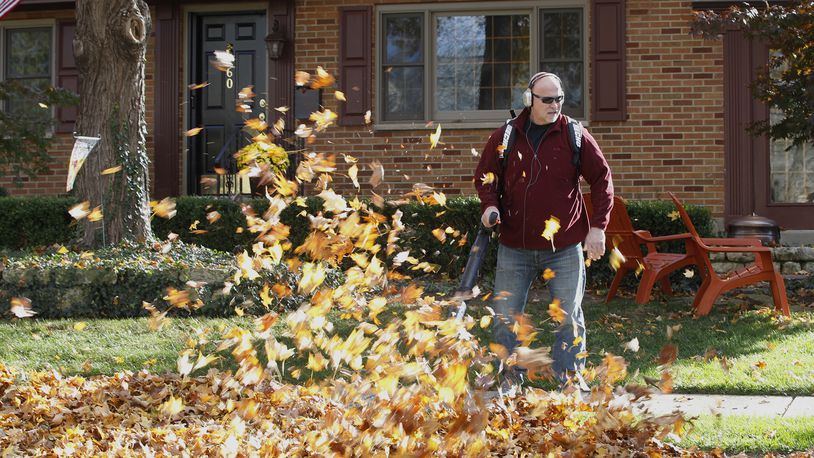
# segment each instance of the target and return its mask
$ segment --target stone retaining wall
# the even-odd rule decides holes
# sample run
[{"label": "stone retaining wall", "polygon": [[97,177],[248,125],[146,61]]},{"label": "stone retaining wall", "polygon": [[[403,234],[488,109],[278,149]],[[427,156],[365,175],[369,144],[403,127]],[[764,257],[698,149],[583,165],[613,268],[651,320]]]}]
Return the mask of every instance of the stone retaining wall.
[{"label": "stone retaining wall", "polygon": [[[776,268],[784,275],[791,275],[798,274],[802,272],[814,273],[814,247],[776,247],[772,249],[772,257]],[[754,255],[746,253],[711,253],[710,258],[713,264],[713,268],[719,272],[725,272],[745,265],[754,261]]]}]

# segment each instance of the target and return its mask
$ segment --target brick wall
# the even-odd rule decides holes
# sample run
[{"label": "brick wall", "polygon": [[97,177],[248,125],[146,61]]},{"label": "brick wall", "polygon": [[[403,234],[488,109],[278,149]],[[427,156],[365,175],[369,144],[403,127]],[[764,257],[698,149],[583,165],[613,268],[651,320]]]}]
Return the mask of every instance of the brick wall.
[{"label": "brick wall", "polygon": [[[628,120],[624,122],[592,122],[588,128],[600,144],[613,170],[617,194],[630,199],[664,199],[666,191],[676,191],[685,202],[706,205],[719,217],[723,211],[723,79],[722,44],[689,37],[689,23],[692,17],[690,1],[659,1],[627,0],[627,62]],[[414,183],[421,182],[437,187],[449,195],[473,194],[472,175],[478,159],[472,152],[473,148],[479,153],[491,129],[455,129],[442,123],[442,145],[435,149],[429,149],[429,136],[437,125],[426,127],[421,123],[413,130],[381,130],[368,126],[331,128],[321,134],[308,150],[338,154],[340,172],[348,170],[340,154],[347,153],[359,159],[362,194],[368,194],[369,162],[378,159],[385,167],[385,181],[376,192],[395,197],[409,190]],[[319,64],[334,75],[338,70],[338,6],[374,3],[369,0],[338,1],[302,0],[297,2],[296,48],[296,68],[313,73]],[[59,194],[64,187],[70,144],[70,138],[60,136],[54,147],[55,166],[51,175],[40,177],[19,188],[8,186],[8,180],[0,180],[0,186],[7,186],[13,194]],[[153,118],[153,48],[151,39],[147,67],[147,118],[149,126]],[[351,195],[354,191],[349,179],[336,175],[333,188]],[[323,105],[338,112],[338,103],[330,89],[323,92]],[[54,17],[54,12],[11,13],[8,20],[26,17]],[[152,129],[148,128],[149,155],[152,159]],[[376,4],[411,3],[406,1],[383,0]],[[72,12],[56,12],[61,17],[71,16]],[[373,53],[378,38],[373,36]],[[183,131],[179,118],[179,139]],[[184,96],[179,94],[179,103],[184,103]]]},{"label": "brick wall", "polygon": [[[665,199],[665,191],[674,191],[687,202],[706,205],[718,216],[723,213],[723,63],[721,42],[709,42],[689,36],[689,24],[692,17],[691,1],[639,1],[627,0],[627,64],[628,120],[624,122],[592,122],[588,128],[603,150],[612,168],[617,194],[630,199]],[[361,127],[328,129],[310,148],[315,151],[353,154],[363,163],[376,159],[385,166],[386,189],[393,195],[408,191],[414,182],[422,182],[441,188],[449,195],[474,193],[472,177],[478,158],[471,153],[472,147],[479,152],[491,130],[454,130],[442,123],[442,148],[429,149],[429,136],[436,126],[408,131],[387,131]],[[313,72],[318,64],[336,75],[338,56],[338,6],[374,3],[365,1],[341,2],[318,0],[304,0],[297,3],[296,69]],[[323,105],[337,111],[337,103],[330,90],[323,94]],[[348,180],[335,177],[334,187],[349,193],[353,189]],[[384,0],[375,4],[409,3]],[[374,53],[378,37],[373,36]]]},{"label": "brick wall", "polygon": [[[52,160],[49,173],[30,179],[24,177],[16,183],[13,177],[0,177],[0,185],[8,190],[11,195],[19,196],[34,195],[64,195],[67,176],[67,169],[73,144],[73,139],[70,133],[61,134],[54,134],[54,140],[49,150]],[[155,175],[152,163],[153,155],[153,141],[152,128],[154,100],[154,84],[153,80],[154,70],[152,54],[154,49],[152,34],[148,42],[147,59],[145,70],[145,79],[146,107],[145,116],[148,128],[147,135],[148,155],[150,159],[150,176]],[[74,10],[49,11],[12,12],[3,18],[4,25],[16,20],[45,19],[74,19]]]}]

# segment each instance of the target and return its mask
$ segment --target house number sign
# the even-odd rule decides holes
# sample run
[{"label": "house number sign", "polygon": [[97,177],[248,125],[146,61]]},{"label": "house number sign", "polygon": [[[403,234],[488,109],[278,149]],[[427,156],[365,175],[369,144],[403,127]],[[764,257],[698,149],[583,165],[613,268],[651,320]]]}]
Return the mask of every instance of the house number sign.
[{"label": "house number sign", "polygon": [[[227,89],[229,89],[233,88],[234,84],[233,79],[233,72],[232,68],[228,68],[226,71],[226,77],[227,75],[226,84]],[[227,43],[226,49],[227,53],[234,55],[233,54],[233,44],[231,43]]]}]

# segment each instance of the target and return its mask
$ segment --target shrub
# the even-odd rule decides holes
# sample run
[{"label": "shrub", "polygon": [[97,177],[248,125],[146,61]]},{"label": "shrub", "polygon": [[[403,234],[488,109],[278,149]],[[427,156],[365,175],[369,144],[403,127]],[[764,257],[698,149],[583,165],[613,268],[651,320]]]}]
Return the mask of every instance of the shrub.
[{"label": "shrub", "polygon": [[76,236],[76,226],[67,210],[76,203],[75,199],[62,197],[7,197],[0,199],[0,227],[0,248],[21,249],[58,243],[63,244],[68,243]]},{"label": "shrub", "polygon": [[[271,270],[260,270],[261,278],[232,285],[228,294],[223,292],[236,269],[233,255],[207,248],[176,242],[168,252],[162,253],[161,246],[129,245],[106,248],[93,253],[57,252],[11,259],[6,262],[0,282],[0,304],[8,304],[11,297],[25,297],[31,300],[35,311],[43,318],[88,317],[121,318],[147,315],[141,301],[151,302],[158,310],[169,309],[168,288],[185,291],[192,303],[199,299],[204,303],[201,308],[173,309],[173,313],[192,313],[210,315],[232,315],[236,306],[250,313],[259,313],[266,309],[262,304],[261,294],[264,284],[283,284],[296,291],[298,276],[290,273],[283,264]],[[286,308],[299,304],[305,298],[294,295],[284,299],[275,299],[269,306],[273,308]],[[328,285],[338,285],[339,276],[336,271],[329,271]],[[189,280],[207,283],[203,285],[187,285]]]},{"label": "shrub", "polygon": [[[389,220],[397,209],[402,211],[405,230],[400,236],[399,250],[410,250],[412,256],[437,264],[441,274],[457,278],[466,264],[469,247],[476,236],[479,223],[480,206],[477,197],[458,197],[447,200],[446,208],[417,202],[404,203],[396,207],[388,205],[381,213]],[[232,253],[248,249],[254,239],[254,233],[239,230],[245,223],[242,207],[246,207],[261,215],[268,209],[267,199],[255,199],[239,202],[224,198],[185,196],[176,199],[177,216],[168,220],[154,217],[152,224],[156,235],[163,239],[171,232],[176,233],[183,242]],[[0,198],[0,211],[9,216],[0,222],[0,245],[16,249],[33,246],[69,242],[74,233],[67,210],[74,201],[66,198]],[[627,201],[628,209],[635,228],[648,230],[654,235],[665,235],[685,231],[682,222],[669,216],[675,210],[671,203],[664,201]],[[291,205],[280,214],[282,222],[291,227],[291,242],[297,247],[309,233],[310,221],[302,212],[314,215],[321,211],[322,199],[310,196],[305,201],[307,208]],[[689,205],[687,210],[702,236],[710,236],[713,230],[712,217],[706,208]],[[606,287],[614,275],[605,259],[588,268],[589,285]],[[491,243],[482,268],[482,275],[488,279],[492,277],[496,260],[497,243]],[[451,228],[444,243],[439,242],[432,230]],[[660,251],[682,250],[683,246],[680,242],[671,246],[660,246]],[[221,216],[211,224],[206,216],[215,210]],[[636,281],[631,274],[628,287]],[[380,242],[384,244],[387,235],[383,234]],[[612,247],[610,239],[607,246]]]}]

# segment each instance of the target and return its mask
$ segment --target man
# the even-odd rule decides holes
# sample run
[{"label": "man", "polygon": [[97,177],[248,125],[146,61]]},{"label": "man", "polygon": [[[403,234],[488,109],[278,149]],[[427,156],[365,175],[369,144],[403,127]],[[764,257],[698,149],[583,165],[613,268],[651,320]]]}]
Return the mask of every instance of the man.
[{"label": "man", "polygon": [[[597,260],[605,254],[605,233],[613,200],[613,187],[610,169],[594,138],[584,130],[578,164],[574,165],[574,156],[568,132],[568,119],[560,113],[564,102],[564,94],[560,78],[552,73],[540,72],[533,76],[524,95],[525,109],[511,122],[518,133],[512,151],[503,151],[508,157],[505,171],[500,156],[504,128],[497,129],[488,140],[475,173],[475,184],[481,201],[482,221],[488,227],[496,214],[500,230],[497,266],[492,304],[496,314],[494,339],[511,354],[518,342],[512,327],[516,316],[523,313],[529,289],[535,279],[548,268],[556,274],[548,283],[552,301],[558,299],[566,318],[558,327],[553,348],[553,369],[563,387],[571,381],[577,381],[582,389],[588,389],[580,374],[585,358],[577,356],[586,349],[585,326],[581,305],[585,288],[585,269],[583,249],[591,260]],[[580,175],[590,184],[594,217],[589,220],[579,188]],[[524,369],[515,367],[504,368],[504,381],[515,387],[522,382]],[[557,218],[561,226],[551,240],[542,237],[551,216]]]}]

